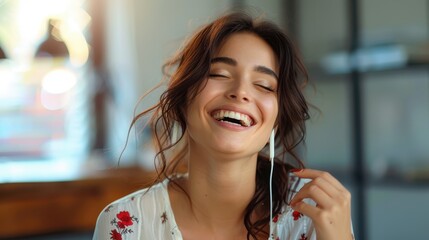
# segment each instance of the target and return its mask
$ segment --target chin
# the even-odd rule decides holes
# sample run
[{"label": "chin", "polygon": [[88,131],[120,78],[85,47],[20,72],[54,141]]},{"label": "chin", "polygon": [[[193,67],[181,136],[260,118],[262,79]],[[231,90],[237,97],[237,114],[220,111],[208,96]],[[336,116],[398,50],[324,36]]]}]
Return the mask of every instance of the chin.
[{"label": "chin", "polygon": [[225,154],[229,154],[232,156],[242,157],[247,156],[251,156],[258,153],[248,151],[255,148],[241,143],[239,142],[225,142],[224,140],[224,142],[216,144],[215,152],[216,150],[220,153]]}]

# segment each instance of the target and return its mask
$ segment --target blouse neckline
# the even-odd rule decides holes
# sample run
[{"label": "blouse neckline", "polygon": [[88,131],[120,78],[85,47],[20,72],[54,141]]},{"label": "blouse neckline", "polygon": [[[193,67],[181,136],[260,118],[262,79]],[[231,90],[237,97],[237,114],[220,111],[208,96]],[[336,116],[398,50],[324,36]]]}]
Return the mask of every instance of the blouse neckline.
[{"label": "blouse neckline", "polygon": [[165,210],[168,217],[168,219],[171,225],[171,234],[173,238],[173,239],[182,240],[183,238],[180,230],[175,219],[174,213],[172,209],[170,198],[168,190],[168,186],[170,181],[168,178],[162,181],[162,194],[165,202],[166,208]]}]

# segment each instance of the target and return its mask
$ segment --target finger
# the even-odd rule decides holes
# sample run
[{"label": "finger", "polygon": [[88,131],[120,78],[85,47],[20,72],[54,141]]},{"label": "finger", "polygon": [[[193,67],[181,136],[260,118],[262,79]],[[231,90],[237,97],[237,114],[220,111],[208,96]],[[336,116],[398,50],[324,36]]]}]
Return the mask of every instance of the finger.
[{"label": "finger", "polygon": [[299,201],[292,205],[291,204],[292,209],[309,217],[313,220],[316,219],[316,216],[320,215],[321,209],[317,207],[306,203],[302,201]]},{"label": "finger", "polygon": [[317,185],[315,184],[308,183],[293,197],[290,203],[292,205],[297,204],[295,203],[300,202],[306,198],[309,198],[313,200],[319,206],[323,208],[324,208],[328,207],[334,203],[333,199],[324,191]]},{"label": "finger", "polygon": [[294,170],[293,173],[294,174],[299,177],[303,178],[307,178],[314,179],[320,177],[324,178],[325,179],[329,182],[336,188],[341,191],[342,191],[346,190],[344,186],[334,177],[329,173],[328,172],[311,169],[300,169],[298,170]]},{"label": "finger", "polygon": [[341,193],[341,191],[332,185],[332,183],[322,177],[317,177],[310,182],[304,185],[304,187],[311,184],[317,185],[320,188],[327,194],[332,198],[334,198],[338,197]]}]

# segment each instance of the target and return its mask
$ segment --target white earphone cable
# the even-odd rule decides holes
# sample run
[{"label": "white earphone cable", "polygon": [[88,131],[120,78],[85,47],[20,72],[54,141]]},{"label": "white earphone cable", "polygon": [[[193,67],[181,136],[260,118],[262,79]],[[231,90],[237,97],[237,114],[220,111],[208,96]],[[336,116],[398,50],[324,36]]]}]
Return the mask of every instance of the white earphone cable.
[{"label": "white earphone cable", "polygon": [[274,163],[275,137],[275,133],[274,129],[273,129],[270,136],[269,147],[269,155],[271,164],[270,175],[269,183],[270,193],[270,231],[269,240],[272,239],[274,239],[273,232],[273,208],[272,189],[272,183],[273,173]]}]

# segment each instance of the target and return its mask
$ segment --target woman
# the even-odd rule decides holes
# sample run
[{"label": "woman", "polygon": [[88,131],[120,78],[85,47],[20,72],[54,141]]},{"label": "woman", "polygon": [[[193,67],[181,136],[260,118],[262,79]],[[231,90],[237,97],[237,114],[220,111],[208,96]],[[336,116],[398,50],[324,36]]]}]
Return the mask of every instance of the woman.
[{"label": "woman", "polygon": [[[302,141],[305,131],[304,123],[308,116],[308,107],[301,91],[305,83],[306,71],[291,42],[279,28],[269,22],[256,20],[245,14],[234,13],[219,18],[199,30],[188,42],[175,58],[167,63],[166,67],[177,67],[169,78],[168,88],[162,95],[158,104],[134,118],[133,124],[142,116],[152,114],[151,125],[159,150],[157,157],[158,182],[150,187],[129,195],[107,206],[98,219],[94,239],[292,239],[344,240],[353,238],[350,217],[350,193],[334,178],[328,173],[304,168],[295,151],[295,147]],[[188,166],[185,174],[176,174],[181,162]]]}]

